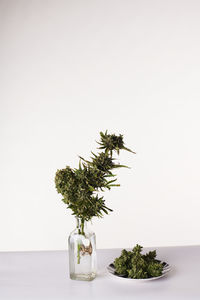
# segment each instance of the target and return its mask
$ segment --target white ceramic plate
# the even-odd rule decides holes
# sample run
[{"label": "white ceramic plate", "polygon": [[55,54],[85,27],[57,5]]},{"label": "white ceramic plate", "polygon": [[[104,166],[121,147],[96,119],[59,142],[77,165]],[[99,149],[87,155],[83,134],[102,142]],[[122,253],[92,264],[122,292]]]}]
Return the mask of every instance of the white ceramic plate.
[{"label": "white ceramic plate", "polygon": [[163,277],[167,275],[171,270],[171,266],[169,264],[165,263],[163,270],[163,271],[162,275],[161,275],[157,277],[153,277],[145,279],[134,279],[123,276],[125,275],[120,275],[115,272],[115,269],[113,264],[110,264],[107,268],[108,272],[112,275],[119,278],[124,279],[125,279],[142,282],[146,281],[155,280]]}]

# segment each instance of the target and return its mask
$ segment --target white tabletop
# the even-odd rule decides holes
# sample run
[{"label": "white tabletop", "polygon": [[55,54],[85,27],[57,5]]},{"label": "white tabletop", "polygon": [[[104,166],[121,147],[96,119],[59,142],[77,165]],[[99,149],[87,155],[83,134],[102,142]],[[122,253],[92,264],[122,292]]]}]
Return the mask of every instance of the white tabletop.
[{"label": "white tabletop", "polygon": [[0,253],[0,299],[3,300],[42,300],[49,299],[47,300],[102,299],[134,299],[138,300],[142,299],[149,300],[154,299],[165,300],[180,299],[185,300],[200,299],[200,246],[191,246],[187,247],[163,247],[157,249],[158,258],[168,262],[173,266],[173,271],[165,277],[154,281],[150,281],[141,283],[125,279],[116,278],[106,272],[106,266],[113,261],[114,258],[120,254],[121,249],[97,250],[98,260],[98,275],[96,279],[90,282],[75,281],[69,279],[68,270],[68,261],[67,252],[63,251],[25,252],[4,252]]}]

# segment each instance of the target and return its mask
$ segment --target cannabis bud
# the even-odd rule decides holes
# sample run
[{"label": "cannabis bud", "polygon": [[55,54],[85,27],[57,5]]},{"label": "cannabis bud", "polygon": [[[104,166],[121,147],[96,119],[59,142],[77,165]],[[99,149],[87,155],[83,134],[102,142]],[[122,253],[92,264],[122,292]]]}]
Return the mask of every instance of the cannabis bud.
[{"label": "cannabis bud", "polygon": [[133,153],[135,154],[136,153],[129,149],[124,146],[123,135],[116,136],[115,134],[107,134],[107,130],[105,133],[105,134],[102,132],[100,132],[101,140],[98,144],[100,145],[99,149],[105,149],[105,153],[110,152],[111,156],[113,150],[117,151],[117,154],[119,154],[119,150],[123,149]]},{"label": "cannabis bud", "polygon": [[104,213],[108,214],[108,212],[112,210],[105,205],[105,201],[103,196],[99,196],[98,193],[114,186],[120,186],[114,182],[116,182],[115,174],[111,173],[114,169],[126,166],[115,163],[115,159],[113,157],[113,151],[116,151],[119,155],[119,150],[123,149],[132,152],[132,151],[124,146],[123,136],[121,134],[118,136],[114,134],[108,134],[106,130],[106,133],[100,132],[101,139],[99,143],[101,147],[100,148],[103,151],[97,154],[92,153],[91,161],[86,160],[80,156],[79,167],[73,169],[68,166],[65,169],[57,170],[55,178],[55,183],[58,194],[59,192],[63,197],[63,202],[72,210],[74,215],[78,217],[83,221],[89,221],[93,216],[102,217]]},{"label": "cannabis bud", "polygon": [[135,279],[144,279],[153,277],[157,277],[161,275],[162,275],[163,269],[165,263],[161,263],[160,261],[155,259],[156,257],[156,250],[150,252],[146,254],[142,254],[142,249],[143,247],[137,244],[133,249],[132,251],[122,250],[121,255],[121,256],[115,259],[114,263],[115,271],[116,273],[124,276],[127,277]]}]

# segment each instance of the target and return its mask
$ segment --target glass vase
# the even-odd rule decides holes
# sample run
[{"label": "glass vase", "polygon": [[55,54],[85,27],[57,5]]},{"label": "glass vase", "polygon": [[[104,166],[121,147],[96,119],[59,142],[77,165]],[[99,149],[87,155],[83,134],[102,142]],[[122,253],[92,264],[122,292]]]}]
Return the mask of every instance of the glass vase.
[{"label": "glass vase", "polygon": [[69,262],[69,268],[70,278],[74,280],[80,280],[89,281],[93,280],[96,276],[96,270],[97,266],[96,257],[96,238],[95,233],[91,232],[87,226],[87,222],[79,218],[76,218],[76,229],[73,231],[71,233],[68,240]]}]

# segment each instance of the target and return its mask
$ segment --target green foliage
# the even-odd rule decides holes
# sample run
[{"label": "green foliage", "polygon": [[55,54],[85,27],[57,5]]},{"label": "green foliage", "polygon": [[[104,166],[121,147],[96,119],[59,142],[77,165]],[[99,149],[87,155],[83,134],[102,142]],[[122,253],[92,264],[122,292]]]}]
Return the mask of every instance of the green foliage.
[{"label": "green foliage", "polygon": [[130,278],[138,279],[142,279],[154,277],[158,277],[158,276],[162,275],[163,268],[163,264],[159,261],[155,259],[156,257],[156,250],[150,252],[144,255],[141,253],[143,247],[139,245],[136,245],[133,249],[132,251],[122,250],[121,255],[121,256],[115,259],[114,264],[115,270],[117,274],[123,275]]},{"label": "green foliage", "polygon": [[107,131],[104,133],[100,132],[101,141],[98,143],[102,146],[98,148],[104,151],[97,154],[92,153],[91,161],[88,161],[81,157],[79,163],[79,168],[72,169],[67,165],[65,169],[57,170],[55,178],[55,185],[58,193],[60,193],[63,197],[63,202],[68,206],[66,207],[72,209],[74,215],[82,219],[87,221],[94,217],[103,217],[103,213],[107,214],[112,210],[106,206],[104,197],[99,195],[98,193],[114,186],[118,186],[120,185],[115,183],[116,179],[114,174],[112,172],[114,169],[127,166],[115,164],[115,160],[113,157],[113,151],[116,151],[119,155],[119,150],[123,149],[132,152],[129,148],[124,147],[123,136],[121,135],[117,136],[113,134],[108,134]]},{"label": "green foliage", "polygon": [[112,151],[116,150],[118,155],[119,154],[119,150],[122,149],[126,150],[135,154],[136,153],[129,149],[124,146],[123,135],[116,136],[115,134],[107,134],[107,130],[105,133],[101,132],[100,131],[101,141],[97,143],[100,145],[99,149],[105,149],[106,154],[107,153],[110,152],[111,157],[112,155]]}]

